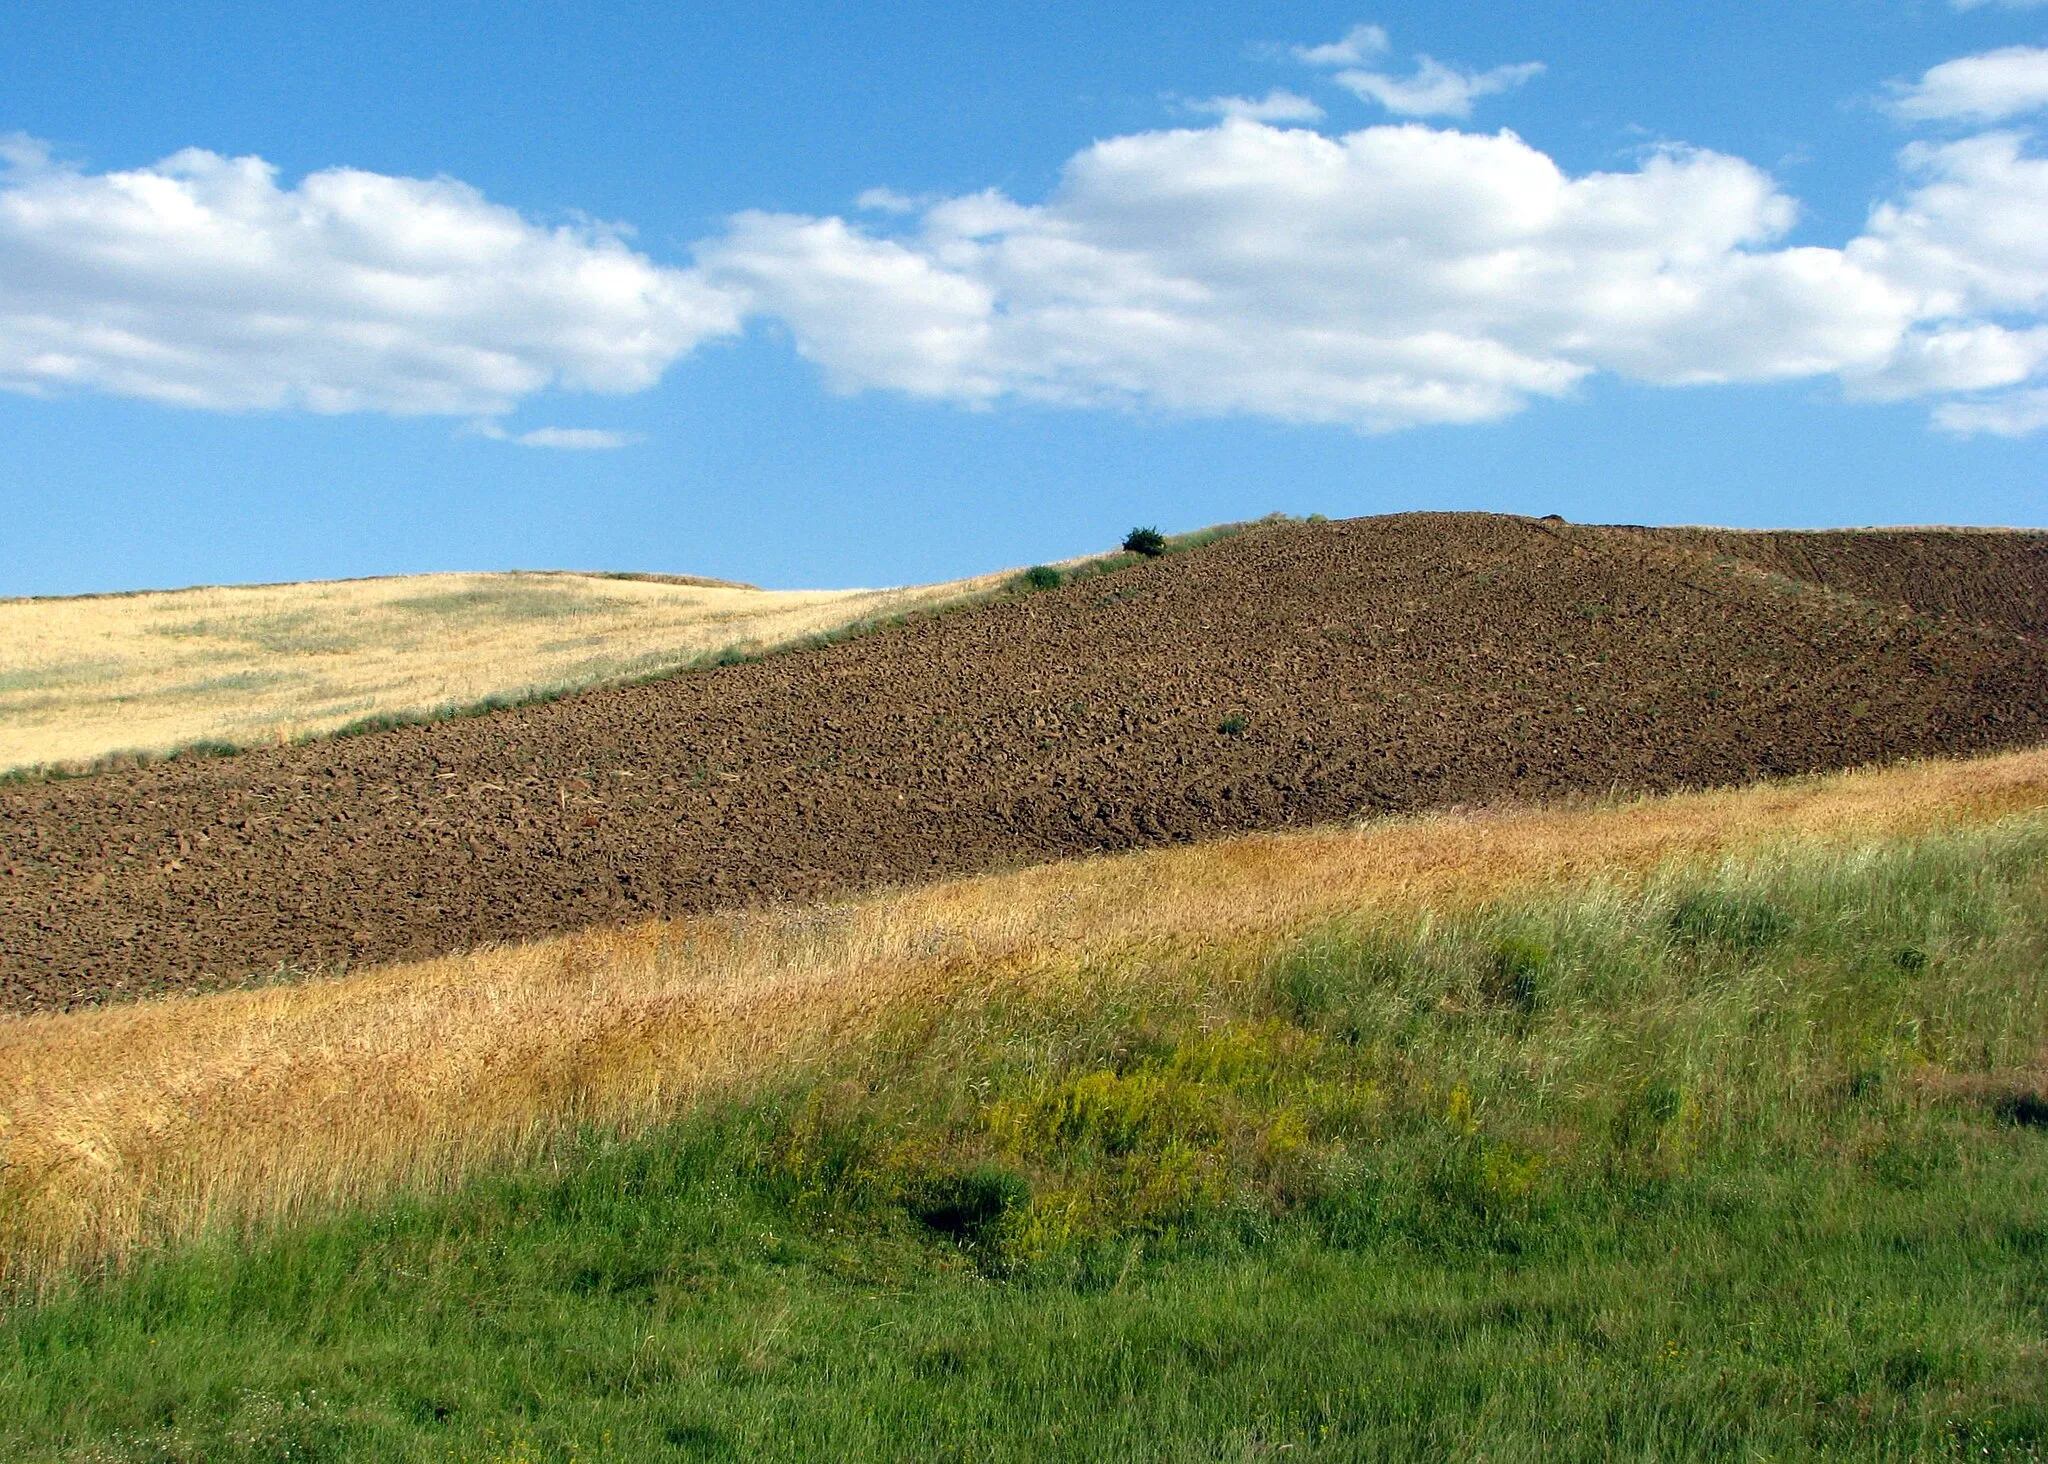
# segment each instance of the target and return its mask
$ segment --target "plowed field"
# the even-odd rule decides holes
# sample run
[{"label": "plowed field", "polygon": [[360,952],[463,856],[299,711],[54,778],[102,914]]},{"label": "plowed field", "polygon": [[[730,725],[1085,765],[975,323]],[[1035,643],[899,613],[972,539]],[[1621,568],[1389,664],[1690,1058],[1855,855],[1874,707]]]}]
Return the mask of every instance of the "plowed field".
[{"label": "plowed field", "polygon": [[1663,541],[1694,548],[1771,573],[1884,603],[1906,605],[1927,614],[2038,635],[2048,632],[2048,534],[1928,529],[1861,531],[1731,531],[1707,529],[1661,529],[1642,531]]},{"label": "plowed field", "polygon": [[890,590],[771,591],[714,581],[588,574],[513,572],[427,575],[26,600],[0,600],[0,770],[39,767],[79,770],[101,762],[138,762],[191,744],[268,745],[304,740],[371,718],[430,720],[435,709],[637,679],[719,659],[725,651],[754,651],[996,591],[1007,575]]},{"label": "plowed field", "polygon": [[865,886],[1072,854],[1438,806],[1621,788],[1652,790],[2032,743],[2048,737],[2048,642],[2040,535],[2013,535],[1987,571],[1968,567],[1979,534],[1926,540],[1961,547],[1935,604],[1895,535],[1844,535],[1831,589],[1684,533],[1622,531],[1480,515],[1407,515],[1334,524],[1274,526],[1062,589],[943,614],[829,647],[463,721],[0,791],[0,1010],[29,1011],[417,956],[656,914],[833,895]]}]

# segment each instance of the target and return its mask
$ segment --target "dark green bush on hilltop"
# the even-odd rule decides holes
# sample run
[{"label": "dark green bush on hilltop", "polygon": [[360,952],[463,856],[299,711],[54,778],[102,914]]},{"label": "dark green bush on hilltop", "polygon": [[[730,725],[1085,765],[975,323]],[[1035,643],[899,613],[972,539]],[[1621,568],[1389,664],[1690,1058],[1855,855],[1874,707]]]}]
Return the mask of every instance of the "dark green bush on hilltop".
[{"label": "dark green bush on hilltop", "polygon": [[1148,558],[1161,556],[1166,552],[1167,544],[1165,537],[1154,527],[1135,527],[1127,534],[1121,546],[1125,552],[1138,554]]}]

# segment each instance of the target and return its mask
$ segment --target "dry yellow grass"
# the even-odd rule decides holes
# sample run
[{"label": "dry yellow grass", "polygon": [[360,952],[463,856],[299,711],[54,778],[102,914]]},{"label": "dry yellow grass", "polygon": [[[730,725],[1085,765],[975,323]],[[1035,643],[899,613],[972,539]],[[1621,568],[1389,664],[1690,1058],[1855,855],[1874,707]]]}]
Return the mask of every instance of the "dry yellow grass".
[{"label": "dry yellow grass", "polygon": [[173,1238],[458,1178],[466,1170],[518,1156],[579,1121],[633,1128],[672,1116],[710,1091],[771,1077],[851,1039],[905,1005],[972,1002],[994,991],[1054,988],[1078,969],[1141,973],[1173,954],[1227,946],[1250,951],[1343,912],[1439,907],[1597,880],[1634,882],[1674,860],[1709,859],[1781,841],[1838,845],[2048,809],[2048,749],[1967,762],[1930,764],[1604,807],[1448,815],[1067,863],[889,893],[832,906],[664,922],[452,957],[338,980],[0,1022],[0,1277],[30,1282]]},{"label": "dry yellow grass", "polygon": [[436,575],[0,602],[0,769],[88,763],[122,754],[161,752],[207,740],[243,746],[313,736],[373,715],[417,714],[494,697],[579,686],[668,670],[727,649],[762,650],[873,618],[966,598],[999,585],[1002,574],[905,589],[792,591],[565,573]]}]

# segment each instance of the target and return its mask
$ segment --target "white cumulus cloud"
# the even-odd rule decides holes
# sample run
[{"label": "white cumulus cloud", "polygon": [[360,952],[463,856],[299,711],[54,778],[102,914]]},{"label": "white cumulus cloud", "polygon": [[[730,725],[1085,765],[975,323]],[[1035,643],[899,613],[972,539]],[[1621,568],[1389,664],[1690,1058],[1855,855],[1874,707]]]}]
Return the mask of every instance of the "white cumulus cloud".
[{"label": "white cumulus cloud", "polygon": [[453,179],[419,180],[335,167],[284,188],[267,162],[190,149],[143,169],[93,174],[55,162],[19,137],[9,142],[0,179],[0,386],[35,392],[79,387],[197,407],[493,414],[552,384],[596,393],[644,390],[680,353],[738,324],[733,305],[689,272],[659,267],[602,228],[537,226]]},{"label": "white cumulus cloud", "polygon": [[[840,391],[877,387],[982,406],[1007,397],[1075,405],[1126,404],[1197,414],[1248,414],[1377,430],[1497,419],[1603,372],[1670,386],[1834,377],[1851,397],[1943,399],[1937,423],[1954,432],[2027,430],[2048,358],[2048,165],[2022,131],[1998,130],[1902,150],[1898,185],[1843,247],[1785,246],[1798,206],[1752,164],[1708,151],[1667,149],[1626,170],[1572,176],[1510,131],[1488,135],[1417,123],[1370,127],[1337,138],[1219,103],[1220,124],[1109,138],[1074,156],[1050,198],[1028,205],[993,191],[929,203],[879,233],[832,218],[748,213],[698,254],[709,281],[780,324]],[[1294,50],[1297,58],[1334,66],[1386,52],[1384,32],[1360,26],[1339,42]],[[1935,68],[1919,84],[1929,97],[1978,72]]]},{"label": "white cumulus cloud", "polygon": [[1071,404],[1136,403],[1195,413],[1242,413],[1381,429],[1498,418],[1605,369],[1664,384],[1769,380],[1884,367],[1913,317],[1914,293],[1836,250],[1771,248],[1796,210],[1755,167],[1705,151],[1658,154],[1631,171],[1573,177],[1513,134],[1478,135],[1414,124],[1370,128],[1339,138],[1230,118],[1216,127],[1147,133],[1100,142],[1071,159],[1052,198],[1030,207],[988,192],[929,207],[905,236],[877,237],[836,219],[750,214],[699,255],[711,279],[787,325],[800,349],[840,388],[881,387],[981,404],[1004,395]]},{"label": "white cumulus cloud", "polygon": [[[989,287],[918,252],[872,236],[840,219],[750,212],[735,216],[726,235],[699,245],[699,261],[713,279],[745,301],[750,313],[773,316],[790,324],[800,353],[824,367],[830,381],[842,391],[881,385],[919,394],[983,402],[1001,394],[1007,384],[984,365],[996,299]],[[958,201],[933,210],[959,209]]]},{"label": "white cumulus cloud", "polygon": [[1962,121],[1982,124],[1995,123],[2048,107],[2048,48],[2017,45],[1945,62],[1929,69],[1916,83],[1892,83],[1886,109],[1904,121]]},{"label": "white cumulus cloud", "polygon": [[[659,265],[602,228],[538,226],[459,183],[331,169],[286,188],[261,160],[187,151],[150,168],[98,175],[55,164],[19,140],[0,152],[0,389],[96,389],[206,407],[441,412],[493,420],[543,388],[639,391],[698,343],[754,322],[785,335],[836,391],[880,389],[983,408],[1008,400],[1337,424],[1369,431],[1496,420],[1604,373],[1667,386],[1830,378],[1856,398],[1929,400],[1944,431],[2019,434],[2039,430],[2048,371],[2048,159],[2015,127],[1906,146],[1895,185],[1841,246],[1786,245],[1799,208],[1764,172],[1735,156],[1672,147],[1618,170],[1572,174],[1518,136],[1406,121],[1333,135],[1311,128],[1307,101],[1279,90],[1262,99],[1211,98],[1217,122],[1107,138],[1073,155],[1048,197],[1029,203],[992,190],[932,199],[873,188],[859,198],[860,218],[752,211],[736,214],[682,266]],[[593,428],[539,428],[518,434],[487,422],[482,434],[545,449],[604,449],[638,439]],[[1343,68],[1385,52],[1384,34],[1366,27],[1297,55]]]},{"label": "white cumulus cloud", "polygon": [[1918,290],[1920,314],[1949,317],[2008,312],[2038,314],[2048,307],[2048,168],[2048,159],[2028,154],[2024,137],[2013,132],[1993,132],[1942,144],[1915,143],[1901,152],[1901,164],[1913,185],[1904,195],[1873,210],[1864,235],[1848,247],[1852,257]]},{"label": "white cumulus cloud", "polygon": [[[1890,356],[1876,370],[1845,372],[1852,393],[1895,398],[2011,386],[2026,381],[2048,364],[2048,186],[2048,160],[2028,155],[2024,138],[2012,132],[1993,132],[1941,144],[1914,143],[1900,153],[1908,190],[1873,209],[1863,234],[1849,244],[1843,256],[1910,293],[1913,325]],[[1960,432],[1968,421],[2019,420],[1971,410],[1936,414],[1940,424]]]}]

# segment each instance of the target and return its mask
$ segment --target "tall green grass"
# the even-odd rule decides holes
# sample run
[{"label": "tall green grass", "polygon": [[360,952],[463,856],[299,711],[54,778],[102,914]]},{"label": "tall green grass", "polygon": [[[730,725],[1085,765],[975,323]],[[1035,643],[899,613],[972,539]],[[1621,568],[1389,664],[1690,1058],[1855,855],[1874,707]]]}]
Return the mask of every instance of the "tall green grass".
[{"label": "tall green grass", "polygon": [[473,1182],[452,1195],[180,1250],[11,1313],[0,1324],[0,1455],[23,1459],[1271,1458],[2039,1458],[2048,1440],[2048,829],[2039,820],[1826,856],[1793,848],[1738,864],[1451,915],[1333,924],[1279,949],[1164,953],[1141,974],[1076,971],[1066,989],[925,1014],[799,1081],[628,1144],[590,1133],[528,1170]]}]

